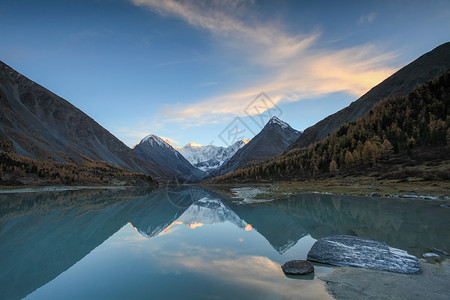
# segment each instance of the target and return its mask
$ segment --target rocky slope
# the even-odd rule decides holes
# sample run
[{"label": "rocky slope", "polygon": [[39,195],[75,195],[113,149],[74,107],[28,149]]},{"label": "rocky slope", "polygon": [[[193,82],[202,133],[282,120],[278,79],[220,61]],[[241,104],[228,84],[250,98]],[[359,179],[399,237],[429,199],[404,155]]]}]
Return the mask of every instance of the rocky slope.
[{"label": "rocky slope", "polygon": [[168,178],[178,182],[181,181],[196,182],[203,178],[207,174],[193,166],[190,162],[185,159],[181,154],[165,141],[156,135],[151,134],[141,140],[139,144],[135,145],[132,149],[134,153],[138,155],[140,158],[153,164],[164,170],[171,175]]},{"label": "rocky slope", "polygon": [[247,164],[259,162],[266,160],[286,150],[288,146],[298,138],[302,133],[294,129],[287,124],[276,117],[272,117],[262,130],[247,144],[236,152],[234,156],[219,169],[214,175],[221,175],[226,174],[243,167]]},{"label": "rocky slope", "polygon": [[130,170],[160,177],[167,175],[165,171],[148,162],[143,161],[121,141],[87,115],[67,101],[17,72],[2,62],[0,62],[0,128],[0,150],[14,153],[36,159],[60,162],[71,162],[82,163],[88,161],[104,161]]},{"label": "rocky slope", "polygon": [[312,126],[306,129],[300,137],[290,147],[290,149],[300,147],[304,147],[314,142],[324,138],[345,123],[349,123],[364,115],[378,102],[384,98],[391,96],[405,95],[414,90],[417,86],[426,82],[444,73],[450,66],[450,41],[423,55],[398,71],[373,88],[357,100],[345,108],[329,116]]}]

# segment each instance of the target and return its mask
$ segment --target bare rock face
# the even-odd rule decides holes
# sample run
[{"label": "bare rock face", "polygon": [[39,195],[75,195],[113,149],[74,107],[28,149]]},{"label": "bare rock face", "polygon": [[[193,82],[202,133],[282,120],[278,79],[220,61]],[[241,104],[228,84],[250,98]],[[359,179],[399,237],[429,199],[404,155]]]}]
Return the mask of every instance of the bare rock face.
[{"label": "bare rock face", "polygon": [[309,261],[305,260],[292,260],[287,262],[283,265],[281,267],[284,273],[290,275],[303,275],[308,274],[314,272],[314,266]]},{"label": "bare rock face", "polygon": [[173,176],[171,177],[184,182],[197,182],[207,174],[195,167],[188,161],[176,150],[164,140],[154,134],[150,134],[139,143],[132,148],[133,152],[139,156],[143,160],[151,163],[165,170]]},{"label": "bare rock face", "polygon": [[409,255],[406,251],[390,247],[384,242],[351,236],[340,235],[319,239],[313,246],[307,256],[308,260],[339,266],[349,266],[360,267],[370,269],[410,274],[409,273],[417,273],[420,269],[419,261],[415,256]]},{"label": "bare rock face", "polygon": [[244,167],[250,163],[255,163],[270,159],[286,150],[302,133],[294,129],[288,124],[274,116],[267,123],[261,131],[244,146],[237,151],[227,162],[222,165],[215,175],[223,175]]},{"label": "bare rock face", "polygon": [[44,160],[62,162],[71,162],[102,161],[134,171],[143,173],[157,177],[168,177],[172,175],[148,161],[144,161],[122,142],[90,117],[67,101],[27,78],[0,61],[0,151],[11,152],[39,160]]}]

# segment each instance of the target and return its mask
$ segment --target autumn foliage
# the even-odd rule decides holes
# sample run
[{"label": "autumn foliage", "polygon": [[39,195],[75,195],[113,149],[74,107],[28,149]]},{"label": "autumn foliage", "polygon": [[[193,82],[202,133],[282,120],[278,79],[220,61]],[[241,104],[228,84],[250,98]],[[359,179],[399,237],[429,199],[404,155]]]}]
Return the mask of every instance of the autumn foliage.
[{"label": "autumn foliage", "polygon": [[215,179],[217,181],[237,181],[246,180],[257,181],[266,179],[279,180],[305,179],[323,176],[332,176],[338,173],[343,174],[349,174],[357,170],[390,166],[410,160],[419,163],[423,163],[423,159],[413,159],[423,156],[427,153],[425,160],[438,158],[442,160],[450,159],[450,74],[448,70],[445,74],[425,84],[406,96],[386,98],[374,106],[372,110],[363,117],[349,124],[345,124],[323,140],[315,143],[305,148],[297,148],[275,157],[268,161],[252,165]]},{"label": "autumn foliage", "polygon": [[129,171],[125,169],[100,161],[87,160],[83,163],[79,164],[75,163],[62,163],[58,162],[37,160],[7,152],[0,152],[0,185],[46,185],[50,184],[55,185],[114,185],[152,184],[157,183],[149,176]]}]

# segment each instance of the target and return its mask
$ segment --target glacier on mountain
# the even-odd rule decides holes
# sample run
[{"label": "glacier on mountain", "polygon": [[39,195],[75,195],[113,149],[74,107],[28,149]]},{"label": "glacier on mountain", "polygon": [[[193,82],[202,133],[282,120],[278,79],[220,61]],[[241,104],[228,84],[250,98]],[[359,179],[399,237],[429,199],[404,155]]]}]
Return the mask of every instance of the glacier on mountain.
[{"label": "glacier on mountain", "polygon": [[241,140],[236,142],[228,147],[224,147],[212,145],[208,145],[204,146],[193,142],[188,144],[180,149],[176,149],[182,155],[194,166],[205,172],[209,173],[216,170],[226,162],[241,148],[249,141],[247,140]]}]

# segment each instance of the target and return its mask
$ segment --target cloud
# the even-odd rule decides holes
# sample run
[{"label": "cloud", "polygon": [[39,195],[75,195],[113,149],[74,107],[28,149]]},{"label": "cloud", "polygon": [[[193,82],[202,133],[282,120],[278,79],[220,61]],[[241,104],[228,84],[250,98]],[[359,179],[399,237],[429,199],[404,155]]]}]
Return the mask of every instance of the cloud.
[{"label": "cloud", "polygon": [[376,14],[375,12],[371,12],[371,13],[364,15],[366,14],[361,15],[359,19],[358,23],[363,24],[369,24],[373,22],[376,16]]},{"label": "cloud", "polygon": [[247,291],[255,291],[253,295],[263,295],[267,298],[288,298],[297,299],[299,296],[299,291],[302,291],[302,297],[309,299],[320,299],[329,297],[321,281],[287,280],[278,262],[273,261],[266,257],[246,255],[239,255],[218,249],[206,249],[198,248],[191,254],[189,250],[180,255],[177,253],[172,254],[168,259],[163,257],[160,262],[164,265],[168,265],[177,268],[183,267],[183,271],[212,278],[221,285],[232,285]]},{"label": "cloud", "polygon": [[[273,63],[290,57],[299,51],[309,46],[317,36],[317,34],[292,36],[284,34],[276,25],[266,22],[258,22],[249,17],[251,12],[253,1],[225,0],[208,0],[186,1],[164,0],[131,0],[134,5],[145,7],[155,12],[165,16],[170,16],[182,19],[192,25],[206,30],[218,37],[225,43],[229,40],[228,46],[237,47],[241,49],[245,48],[248,52],[253,53],[257,49],[265,49],[265,54],[263,58],[267,60],[266,63]],[[246,47],[242,47],[242,42],[245,42]]]},{"label": "cloud", "polygon": [[[369,44],[344,49],[332,50],[318,47],[321,34],[317,30],[308,34],[293,35],[283,30],[281,25],[249,17],[254,15],[252,10],[253,2],[249,1],[229,0],[215,1],[131,0],[135,5],[142,6],[162,15],[181,19],[196,27],[207,31],[221,43],[245,57],[250,62],[262,68],[261,75],[248,81],[247,85],[229,92],[188,104],[183,103],[167,106],[162,110],[164,117],[170,122],[183,122],[185,127],[194,126],[229,120],[234,116],[244,116],[247,105],[259,94],[264,91],[271,99],[272,106],[282,103],[323,96],[335,92],[344,92],[356,98],[396,71],[390,66],[396,57],[396,53],[384,53],[373,45]],[[375,12],[360,17],[363,22],[370,23],[375,19]]]},{"label": "cloud", "polygon": [[272,75],[267,79],[243,89],[211,98],[192,104],[179,104],[167,106],[163,113],[174,121],[187,122],[192,125],[203,125],[217,120],[218,116],[224,117],[228,115],[237,116],[245,116],[248,111],[247,107],[263,90],[272,100],[266,108],[270,109],[281,103],[291,102],[323,96],[335,92],[344,92],[356,98],[395,72],[395,68],[384,67],[385,61],[391,61],[397,56],[393,53],[380,54],[374,46],[368,45],[336,51],[323,51],[298,58],[290,64],[273,70]]}]

